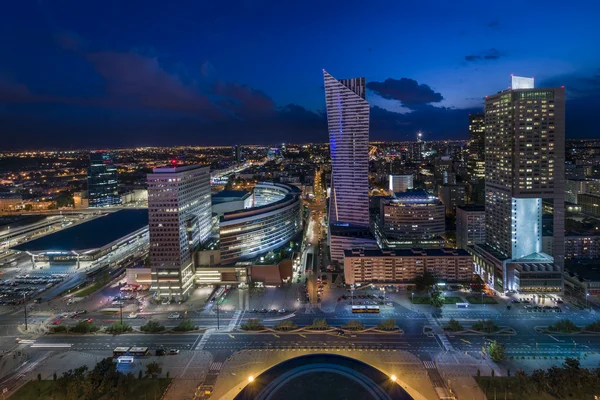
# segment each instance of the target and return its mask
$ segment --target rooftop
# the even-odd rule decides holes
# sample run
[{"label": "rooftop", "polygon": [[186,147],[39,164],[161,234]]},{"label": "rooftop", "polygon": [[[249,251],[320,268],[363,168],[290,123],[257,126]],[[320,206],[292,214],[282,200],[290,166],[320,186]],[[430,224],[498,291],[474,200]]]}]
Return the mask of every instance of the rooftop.
[{"label": "rooftop", "polygon": [[485,205],[481,204],[470,204],[466,205],[458,206],[455,208],[468,212],[484,212],[485,210]]},{"label": "rooftop", "polygon": [[437,257],[446,256],[471,256],[467,251],[462,249],[444,248],[427,249],[419,248],[415,248],[411,249],[398,249],[376,250],[344,250],[344,257],[386,257],[390,256],[403,257],[412,257],[423,256],[432,257],[439,256]]},{"label": "rooftop", "polygon": [[96,218],[88,222],[82,223],[74,226],[13,247],[13,250],[34,252],[49,251],[65,252],[70,251],[81,251],[101,248],[148,225],[148,209],[125,209]]},{"label": "rooftop", "polygon": [[250,192],[242,190],[223,190],[219,192],[212,195],[213,202],[215,199],[219,202],[237,200],[242,200],[247,198],[251,195]]},{"label": "rooftop", "polygon": [[421,189],[410,189],[406,191],[394,193],[394,201],[400,202],[411,203],[429,203],[438,202],[439,200],[436,196],[432,195]]}]

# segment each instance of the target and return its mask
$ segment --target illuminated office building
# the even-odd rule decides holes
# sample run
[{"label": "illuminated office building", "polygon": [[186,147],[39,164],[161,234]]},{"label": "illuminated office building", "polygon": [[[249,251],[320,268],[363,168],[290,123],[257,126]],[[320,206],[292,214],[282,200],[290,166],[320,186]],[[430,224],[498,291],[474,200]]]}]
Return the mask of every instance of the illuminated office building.
[{"label": "illuminated office building", "polygon": [[468,163],[468,169],[469,175],[472,180],[483,179],[485,176],[485,114],[469,114],[469,131],[470,135]]},{"label": "illuminated office building", "polygon": [[208,239],[212,231],[210,180],[210,170],[209,166],[189,165],[191,166],[154,168],[153,173],[147,175],[150,243],[150,257],[152,281],[152,289],[156,291],[159,297],[180,300],[186,299],[192,286],[195,269],[192,256],[193,250]]},{"label": "illuminated office building", "polygon": [[87,176],[88,190],[88,201],[89,207],[96,207],[115,206],[121,203],[120,197],[118,193],[118,175],[117,168],[113,162],[113,155],[111,152],[99,151],[90,152],[88,172]]},{"label": "illuminated office building", "polygon": [[[485,192],[486,244],[474,246],[475,255],[475,269],[489,285],[500,291],[514,290],[524,292],[561,292],[563,288],[564,242],[564,179],[565,99],[565,88],[534,89],[532,78],[513,77],[513,88],[487,97],[485,104],[485,147],[486,171]],[[553,257],[542,252],[542,202],[545,198],[553,201]]]}]

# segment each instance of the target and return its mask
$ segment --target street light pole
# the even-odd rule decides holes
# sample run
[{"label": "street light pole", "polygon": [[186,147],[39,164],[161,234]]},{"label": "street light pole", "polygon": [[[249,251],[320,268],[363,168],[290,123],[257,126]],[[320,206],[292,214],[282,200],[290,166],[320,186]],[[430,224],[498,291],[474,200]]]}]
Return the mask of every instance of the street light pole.
[{"label": "street light pole", "polygon": [[27,311],[26,306],[27,308],[26,300],[26,296],[24,293],[23,297],[24,301],[24,312],[25,326],[25,330],[29,329],[28,328],[27,323]]},{"label": "street light pole", "polygon": [[120,305],[119,303],[120,309],[120,317],[121,327],[123,324],[123,312],[122,314],[123,305],[121,301],[119,301]]},{"label": "street light pole", "polygon": [[589,293],[586,292],[586,309],[588,306],[588,299]]},{"label": "street light pole", "polygon": [[218,298],[216,302],[217,318],[217,330],[220,330],[219,315],[219,307]]}]

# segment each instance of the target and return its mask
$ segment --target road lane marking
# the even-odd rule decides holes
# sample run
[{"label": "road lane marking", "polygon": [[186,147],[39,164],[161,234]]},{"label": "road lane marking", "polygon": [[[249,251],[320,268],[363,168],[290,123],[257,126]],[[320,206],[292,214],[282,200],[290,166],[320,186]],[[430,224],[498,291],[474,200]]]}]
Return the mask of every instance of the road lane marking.
[{"label": "road lane marking", "polygon": [[232,334],[228,334],[229,337],[233,339],[235,339],[235,338]]},{"label": "road lane marking", "polygon": [[460,340],[466,343],[471,344],[471,342],[467,340],[461,338]]},{"label": "road lane marking", "polygon": [[273,333],[273,336],[277,337],[275,338],[280,338],[280,336],[276,334]]},{"label": "road lane marking", "polygon": [[302,334],[300,334],[298,335],[304,338],[306,338],[306,335]]}]

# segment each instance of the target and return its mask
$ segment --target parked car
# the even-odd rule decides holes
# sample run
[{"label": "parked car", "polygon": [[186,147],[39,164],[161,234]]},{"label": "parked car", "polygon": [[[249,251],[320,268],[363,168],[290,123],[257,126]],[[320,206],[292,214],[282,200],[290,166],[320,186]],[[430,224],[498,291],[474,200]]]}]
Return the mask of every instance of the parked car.
[{"label": "parked car", "polygon": [[169,351],[169,355],[178,355],[180,351],[181,350],[175,349],[170,349]]}]

